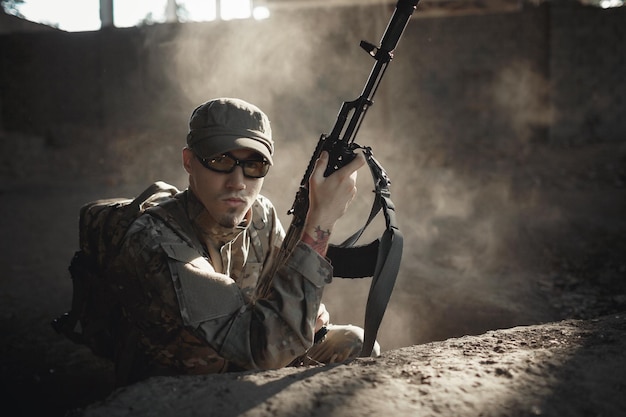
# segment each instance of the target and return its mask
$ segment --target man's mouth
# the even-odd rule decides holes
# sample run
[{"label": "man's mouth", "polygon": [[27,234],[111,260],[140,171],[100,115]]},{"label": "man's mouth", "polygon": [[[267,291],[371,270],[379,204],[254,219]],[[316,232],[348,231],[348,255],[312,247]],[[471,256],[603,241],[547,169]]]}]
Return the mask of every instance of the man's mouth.
[{"label": "man's mouth", "polygon": [[229,198],[224,198],[222,201],[226,204],[230,206],[238,206],[242,205],[246,203],[245,199],[240,198],[236,197],[227,197]]}]

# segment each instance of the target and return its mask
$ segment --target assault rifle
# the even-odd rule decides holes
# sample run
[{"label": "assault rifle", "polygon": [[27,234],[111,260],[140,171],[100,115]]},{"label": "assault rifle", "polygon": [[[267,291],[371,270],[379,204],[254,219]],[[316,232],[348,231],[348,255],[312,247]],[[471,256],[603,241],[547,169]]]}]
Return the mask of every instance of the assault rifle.
[{"label": "assault rifle", "polygon": [[[267,275],[269,279],[259,285],[258,294],[263,295],[268,293],[271,279],[276,271],[281,267],[300,239],[309,206],[308,185],[315,163],[323,151],[329,151],[329,162],[324,176],[329,176],[355,158],[357,149],[361,149],[364,153],[374,179],[376,198],[369,217],[365,225],[340,245],[330,245],[327,255],[332,261],[335,276],[345,278],[372,277],[365,318],[365,339],[361,356],[370,356],[375,342],[377,332],[393,288],[401,259],[402,249],[402,236],[397,227],[389,190],[390,181],[385,171],[375,159],[370,148],[361,146],[355,143],[356,136],[369,107],[373,105],[373,98],[387,67],[393,58],[393,52],[420,0],[399,0],[378,47],[366,41],[361,41],[360,46],[376,60],[361,94],[357,99],[343,103],[338,114],[334,127],[329,134],[322,134],[310,160],[291,208],[288,213],[293,216],[272,271]],[[357,247],[353,246],[366,228],[382,207],[386,222],[386,230],[381,238],[367,245]]]}]

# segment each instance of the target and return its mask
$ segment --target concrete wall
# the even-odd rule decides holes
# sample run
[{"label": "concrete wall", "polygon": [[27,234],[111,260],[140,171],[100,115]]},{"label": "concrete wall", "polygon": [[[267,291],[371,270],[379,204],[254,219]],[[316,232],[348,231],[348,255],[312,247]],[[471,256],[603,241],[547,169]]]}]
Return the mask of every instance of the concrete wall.
[{"label": "concrete wall", "polygon": [[570,6],[551,8],[550,42],[549,40],[551,94],[554,117],[551,135],[555,141],[624,141],[626,125],[626,64],[626,7],[610,10]]},{"label": "concrete wall", "polygon": [[[326,128],[342,101],[357,97],[369,69],[368,57],[357,47],[361,37],[376,43],[392,11],[386,5],[370,8],[319,10],[279,15],[266,22],[225,22],[108,30],[98,32],[13,34],[0,37],[3,128],[42,134],[58,125],[80,125],[88,127],[152,126],[157,127],[184,124],[191,107],[215,95],[239,95],[262,104],[280,125],[281,115],[301,107],[303,111],[288,118],[315,118],[300,122],[311,128]],[[622,137],[626,128],[624,75],[626,68],[624,45],[626,9],[605,10],[558,4],[524,8],[520,12],[420,19],[418,9],[400,44],[382,88],[379,101],[385,108],[371,113],[386,114],[393,123],[406,123],[405,110],[414,115],[407,120],[419,121],[420,133],[427,139],[430,135],[458,137],[460,141],[488,140],[506,135],[540,136],[549,131],[556,140],[611,139]]]}]

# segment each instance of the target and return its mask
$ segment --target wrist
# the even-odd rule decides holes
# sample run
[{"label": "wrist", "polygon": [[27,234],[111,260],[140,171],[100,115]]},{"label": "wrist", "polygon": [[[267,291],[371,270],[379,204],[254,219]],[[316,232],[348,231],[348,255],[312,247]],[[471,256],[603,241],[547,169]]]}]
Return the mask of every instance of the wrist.
[{"label": "wrist", "polygon": [[303,232],[301,239],[302,242],[308,245],[312,248],[319,254],[322,256],[325,256],[328,248],[329,240],[331,232],[330,229],[325,229],[320,226],[313,227],[306,227]]}]

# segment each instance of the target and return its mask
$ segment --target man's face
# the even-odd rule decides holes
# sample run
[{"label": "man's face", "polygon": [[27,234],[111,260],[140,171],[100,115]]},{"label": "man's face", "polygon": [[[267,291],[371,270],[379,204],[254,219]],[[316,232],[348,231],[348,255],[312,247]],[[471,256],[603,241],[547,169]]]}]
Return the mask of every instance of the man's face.
[{"label": "man's face", "polygon": [[[191,150],[184,148],[183,153],[183,163],[186,170],[189,174],[190,189],[200,201],[214,220],[221,226],[233,228],[242,222],[246,214],[256,199],[261,189],[263,182],[263,178],[251,178],[245,177],[241,166],[236,166],[233,172],[229,173],[215,172],[204,167]],[[247,149],[239,149],[228,153],[239,160],[248,160],[258,157],[257,152]]]}]

